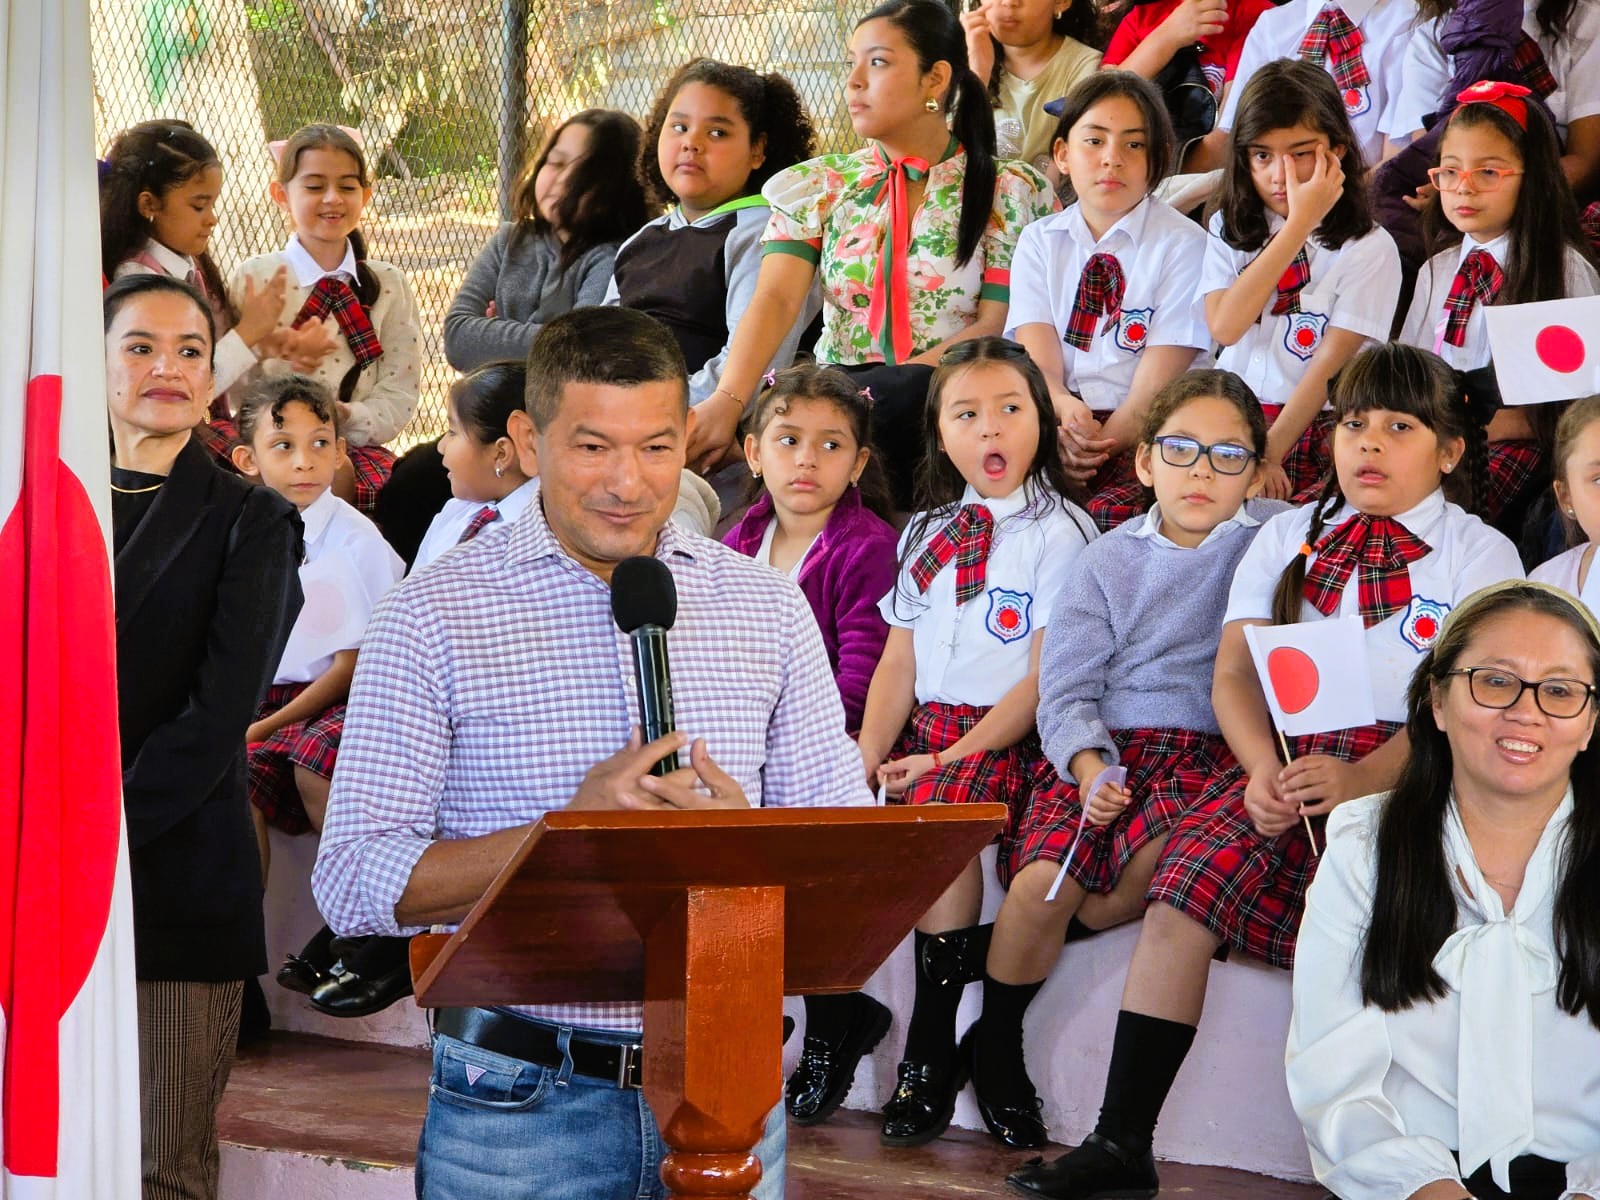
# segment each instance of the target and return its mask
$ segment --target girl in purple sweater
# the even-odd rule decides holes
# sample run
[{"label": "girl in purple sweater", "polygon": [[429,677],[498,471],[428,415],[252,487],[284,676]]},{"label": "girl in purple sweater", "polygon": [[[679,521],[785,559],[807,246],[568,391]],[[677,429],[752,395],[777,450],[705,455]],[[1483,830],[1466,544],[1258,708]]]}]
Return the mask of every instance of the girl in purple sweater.
[{"label": "girl in purple sweater", "polygon": [[[889,632],[877,605],[892,588],[897,571],[897,531],[883,518],[889,507],[887,483],[869,442],[871,396],[836,369],[801,364],[770,375],[746,419],[744,449],[758,495],[752,506],[725,538],[726,544],[793,577],[811,605],[839,685],[850,734],[859,733],[869,685]],[[799,1124],[812,1125],[826,1119],[846,1097],[860,1059],[888,1032],[890,1011],[861,992],[843,995],[806,997],[805,1051],[785,1090],[788,1113]]]}]

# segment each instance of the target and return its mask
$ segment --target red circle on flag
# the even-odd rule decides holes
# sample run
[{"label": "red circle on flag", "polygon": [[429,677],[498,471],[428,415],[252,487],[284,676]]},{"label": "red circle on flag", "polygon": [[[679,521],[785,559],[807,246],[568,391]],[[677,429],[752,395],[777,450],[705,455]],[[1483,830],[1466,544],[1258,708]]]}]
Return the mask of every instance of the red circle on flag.
[{"label": "red circle on flag", "polygon": [[1320,684],[1319,672],[1313,659],[1303,651],[1294,647],[1276,647],[1268,653],[1267,662],[1269,680],[1280,707],[1284,713],[1291,715],[1298,714],[1310,706],[1316,698]]},{"label": "red circle on flag", "polygon": [[1562,373],[1573,373],[1583,366],[1586,356],[1583,338],[1571,328],[1560,325],[1550,325],[1541,329],[1535,337],[1534,348],[1538,358],[1549,369]]}]

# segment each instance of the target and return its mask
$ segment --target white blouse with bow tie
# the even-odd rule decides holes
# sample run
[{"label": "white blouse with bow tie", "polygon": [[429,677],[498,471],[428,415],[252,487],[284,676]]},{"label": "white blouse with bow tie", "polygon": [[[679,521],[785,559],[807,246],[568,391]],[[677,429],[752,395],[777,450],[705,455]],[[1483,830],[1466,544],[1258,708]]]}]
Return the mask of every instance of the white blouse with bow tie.
[{"label": "white blouse with bow tie", "polygon": [[1402,1200],[1433,1181],[1459,1180],[1488,1162],[1498,1186],[1508,1188],[1508,1163],[1522,1154],[1568,1163],[1566,1200],[1600,1200],[1600,1028],[1559,1008],[1554,990],[1559,967],[1552,936],[1557,862],[1574,802],[1570,789],[1544,829],[1511,912],[1481,874],[1453,799],[1445,820],[1445,852],[1458,904],[1457,928],[1433,960],[1450,991],[1442,999],[1393,1014],[1362,1003],[1360,986],[1361,959],[1376,877],[1375,845],[1383,795],[1365,797],[1339,807],[1328,822],[1328,845],[1308,895],[1293,977],[1294,1008],[1286,1057],[1289,1093],[1306,1133],[1316,1178],[1343,1200]]}]

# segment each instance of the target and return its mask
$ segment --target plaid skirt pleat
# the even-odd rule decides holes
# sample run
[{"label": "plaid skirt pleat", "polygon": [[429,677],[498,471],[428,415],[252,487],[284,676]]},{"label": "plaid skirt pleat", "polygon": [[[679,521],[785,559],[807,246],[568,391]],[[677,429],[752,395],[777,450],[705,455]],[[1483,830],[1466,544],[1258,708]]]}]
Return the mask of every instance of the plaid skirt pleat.
[{"label": "plaid skirt pleat", "polygon": [[1114,483],[1093,493],[1085,506],[1100,532],[1107,532],[1145,513],[1151,505],[1151,492],[1137,477],[1123,482]]},{"label": "plaid skirt pleat", "polygon": [[1333,413],[1325,409],[1316,416],[1284,458],[1282,466],[1290,482],[1292,501],[1298,504],[1311,502],[1319,496],[1324,478],[1332,466],[1332,445]]},{"label": "plaid skirt pleat", "polygon": [[347,453],[354,472],[354,502],[359,511],[370,518],[374,515],[378,494],[391,476],[397,457],[381,445],[359,447],[350,447]]},{"label": "plaid skirt pleat", "polygon": [[[1257,834],[1243,803],[1247,775],[1236,761],[1207,784],[1196,803],[1172,831],[1146,898],[1151,903],[1165,903],[1195,920],[1230,946],[1283,969],[1291,968],[1306,892],[1318,863],[1303,823],[1298,822],[1276,839]],[[1354,763],[1387,742],[1401,726],[1381,721],[1374,725],[1291,739],[1295,758],[1320,753]],[[1325,817],[1311,818],[1321,849]]]},{"label": "plaid skirt pleat", "polygon": [[[1006,805],[1008,813],[1000,839],[1002,861],[1006,857],[1011,840],[1017,836],[1017,820],[1026,809],[1036,789],[1051,786],[1058,778],[1044,755],[1036,733],[1030,732],[1022,741],[1004,750],[978,753],[927,771],[910,786],[902,801],[914,805],[933,803],[997,803]],[[945,750],[963,736],[990,710],[986,706],[934,704],[917,705],[891,756],[897,758]]]},{"label": "plaid skirt pleat", "polygon": [[1478,505],[1479,515],[1488,523],[1498,518],[1525,489],[1539,472],[1543,462],[1537,441],[1525,439],[1490,442],[1488,449],[1486,494]]},{"label": "plaid skirt pleat", "polygon": [[1082,810],[1078,786],[1057,778],[1054,786],[1036,791],[1019,824],[1019,834],[1008,855],[997,864],[1001,883],[1006,886],[1027,865],[1041,858],[1059,864],[1072,849],[1067,876],[1092,895],[1112,892],[1135,854],[1156,839],[1168,834],[1197,800],[1208,781],[1224,772],[1235,760],[1221,736],[1187,730],[1139,728],[1112,732],[1120,763],[1128,769],[1127,789],[1131,797],[1128,807],[1107,826],[1086,825],[1074,849]]},{"label": "plaid skirt pleat", "polygon": [[[332,779],[347,706],[338,703],[310,720],[291,723],[278,729],[263,742],[249,746],[248,771],[249,798],[269,824],[293,836],[307,832],[312,828],[294,780],[294,767],[301,767],[325,779]],[[273,684],[256,712],[258,721],[281,709],[307,687],[306,683]]]}]

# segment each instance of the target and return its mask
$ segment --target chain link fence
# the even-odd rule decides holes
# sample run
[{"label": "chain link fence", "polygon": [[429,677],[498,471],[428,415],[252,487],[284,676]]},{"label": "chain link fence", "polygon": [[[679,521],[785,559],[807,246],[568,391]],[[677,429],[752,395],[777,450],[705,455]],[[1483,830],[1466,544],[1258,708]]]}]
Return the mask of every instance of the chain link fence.
[{"label": "chain link fence", "polygon": [[398,450],[443,432],[445,392],[453,377],[442,351],[443,318],[469,262],[497,226],[510,186],[547,131],[582,107],[613,107],[645,119],[657,91],[681,63],[700,54],[788,75],[806,100],[826,150],[855,144],[841,101],[842,54],[850,29],[869,0],[336,0],[94,0],[92,15],[97,134],[102,151],[119,129],[156,117],[187,119],[217,147],[226,175],[210,251],[225,275],[243,258],[280,248],[288,231],[267,194],[273,167],[266,144],[312,122],[331,121],[360,129],[377,181],[363,224],[373,256],[405,269],[418,296],[426,354],[417,414],[394,444]]}]

